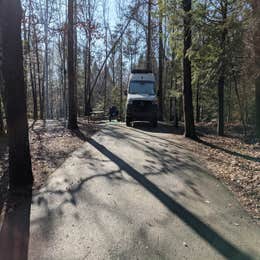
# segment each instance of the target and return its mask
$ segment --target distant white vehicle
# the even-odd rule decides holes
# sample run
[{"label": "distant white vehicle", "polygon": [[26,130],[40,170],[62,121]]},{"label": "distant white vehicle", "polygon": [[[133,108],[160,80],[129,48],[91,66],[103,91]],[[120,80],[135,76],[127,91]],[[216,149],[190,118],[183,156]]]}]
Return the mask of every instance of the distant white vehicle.
[{"label": "distant white vehicle", "polygon": [[131,127],[131,123],[135,121],[147,121],[151,122],[152,126],[155,127],[157,126],[158,116],[158,101],[156,93],[155,83],[155,79],[154,75],[151,71],[143,70],[133,70],[130,76],[128,87],[127,95],[126,110],[126,125]]}]

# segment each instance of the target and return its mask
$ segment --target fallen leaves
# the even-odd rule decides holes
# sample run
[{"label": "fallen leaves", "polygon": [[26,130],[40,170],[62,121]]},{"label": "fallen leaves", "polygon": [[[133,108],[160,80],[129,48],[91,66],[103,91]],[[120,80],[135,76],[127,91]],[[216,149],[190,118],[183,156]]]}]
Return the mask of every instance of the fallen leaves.
[{"label": "fallen leaves", "polygon": [[243,139],[243,136],[236,134],[236,136],[229,135],[228,137],[220,137],[210,133],[213,131],[202,131],[203,135],[200,138],[202,142],[196,142],[185,139],[184,141],[187,148],[195,153],[199,158],[215,176],[227,185],[229,189],[233,191],[242,205],[256,221],[259,225],[260,219],[260,143],[251,143]]},{"label": "fallen leaves", "polygon": [[[29,130],[31,154],[32,160],[32,166],[34,178],[34,189],[39,189],[45,182],[49,175],[62,165],[62,164],[71,153],[82,145],[85,142],[79,138],[73,133],[66,128],[63,122],[56,120],[47,120],[45,123],[39,120],[34,123],[33,127]],[[2,169],[7,169],[8,156],[7,155],[7,141],[0,140],[0,189],[1,193],[0,204],[4,196],[3,188],[6,192],[7,182],[7,178],[3,179],[2,177],[4,170]],[[87,123],[86,120],[80,119],[79,122],[81,130],[88,136],[93,134],[99,129],[94,123]]]}]

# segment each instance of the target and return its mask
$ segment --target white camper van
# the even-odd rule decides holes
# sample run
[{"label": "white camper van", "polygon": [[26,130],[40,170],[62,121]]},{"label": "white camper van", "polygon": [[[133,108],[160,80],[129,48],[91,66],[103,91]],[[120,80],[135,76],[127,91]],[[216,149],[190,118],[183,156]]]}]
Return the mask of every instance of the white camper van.
[{"label": "white camper van", "polygon": [[156,92],[155,83],[155,79],[154,75],[151,71],[143,70],[133,70],[130,76],[128,87],[127,95],[126,110],[126,125],[131,127],[131,123],[135,121],[147,121],[151,123],[153,127],[157,127],[158,113],[158,102]]}]

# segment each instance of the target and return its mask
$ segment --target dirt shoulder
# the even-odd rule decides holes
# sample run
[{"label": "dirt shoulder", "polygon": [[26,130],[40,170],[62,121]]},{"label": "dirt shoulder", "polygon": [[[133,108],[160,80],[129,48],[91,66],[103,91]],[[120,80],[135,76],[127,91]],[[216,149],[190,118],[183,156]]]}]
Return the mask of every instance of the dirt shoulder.
[{"label": "dirt shoulder", "polygon": [[241,204],[248,212],[259,225],[260,223],[260,143],[252,142],[252,138],[245,138],[240,134],[232,135],[232,129],[227,130],[227,136],[223,137],[219,137],[212,133],[212,126],[203,127],[199,126],[198,131],[200,135],[200,142],[197,142],[183,138],[187,149],[191,150],[206,166],[214,176],[215,176],[225,184],[234,194],[238,199]]},{"label": "dirt shoulder", "polygon": [[[66,128],[64,122],[56,120],[48,120],[45,125],[43,121],[39,120],[33,124],[33,122],[29,122],[30,147],[31,151],[33,175],[34,175],[34,184],[33,189],[37,190],[44,185],[49,175],[59,168],[72,152],[79,148],[84,142],[75,134]],[[8,166],[8,152],[7,137],[0,137],[0,217],[4,212],[4,204],[7,198],[8,182],[8,176],[7,172]],[[81,131],[83,131],[86,136],[90,136],[99,130],[98,124],[90,123],[83,119],[79,119],[79,127]]]},{"label": "dirt shoulder", "polygon": [[[81,146],[84,142],[75,134],[66,128],[64,123],[56,120],[49,120],[45,126],[42,121],[38,121],[30,130],[30,139],[31,149],[32,163],[34,178],[34,189],[36,190],[40,188],[46,181],[49,175],[62,165],[63,162],[67,159],[70,154]],[[80,130],[84,132],[87,136],[90,136],[97,132],[99,128],[97,124],[91,123],[87,123],[85,120],[81,119],[78,122]]]}]

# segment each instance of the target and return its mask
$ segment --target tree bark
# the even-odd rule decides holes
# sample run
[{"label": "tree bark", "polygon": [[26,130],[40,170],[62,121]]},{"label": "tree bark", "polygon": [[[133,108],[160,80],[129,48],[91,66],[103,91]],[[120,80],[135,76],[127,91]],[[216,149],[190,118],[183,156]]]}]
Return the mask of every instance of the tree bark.
[{"label": "tree bark", "polygon": [[29,12],[28,31],[28,53],[29,65],[30,77],[33,101],[33,119],[36,120],[38,119],[38,110],[37,93],[36,89],[35,70],[35,65],[33,64],[32,57],[32,50],[31,46],[33,45],[32,42],[31,32],[32,14],[32,1],[30,0],[29,3]]},{"label": "tree bark", "polygon": [[123,119],[123,40],[121,37],[120,52],[120,112],[119,110],[120,118],[121,122]]},{"label": "tree bark", "polygon": [[44,31],[45,52],[44,61],[44,74],[43,89],[44,115],[44,119],[48,119],[49,117],[49,56],[48,51],[49,53],[48,34],[48,29],[49,11],[49,0],[45,0],[45,4],[46,8],[45,12]]},{"label": "tree bark", "polygon": [[91,26],[91,7],[90,0],[88,0],[88,27],[87,32],[86,32],[88,37],[87,42],[87,83],[86,90],[85,109],[85,116],[90,116],[91,110],[91,98],[92,94],[91,87],[91,65],[92,61],[91,56],[92,35]]},{"label": "tree bark", "polygon": [[162,19],[162,10],[159,10],[159,59],[158,84],[158,92],[159,110],[159,120],[163,121],[163,78],[164,60],[164,53],[163,38]]},{"label": "tree bark", "polygon": [[191,66],[191,62],[189,57],[187,56],[187,52],[191,46],[192,41],[191,30],[191,13],[190,15],[191,7],[191,0],[183,0],[183,8],[185,13],[184,20],[184,37],[183,60],[183,103],[184,117],[185,137],[190,137],[188,138],[196,139],[196,136],[194,122],[193,106],[192,99],[192,87]]},{"label": "tree bark", "polygon": [[227,28],[223,25],[225,25],[227,16],[227,4],[228,6],[227,0],[224,0],[224,4],[222,6],[222,17],[223,27],[224,27],[221,36],[221,40],[220,45],[222,53],[221,52],[220,62],[221,60],[220,69],[220,73],[218,83],[218,120],[217,131],[219,136],[223,136],[224,134],[224,90],[225,84],[226,64],[226,46]]},{"label": "tree bark", "polygon": [[[108,72],[107,63],[106,61],[104,72],[105,76],[104,74],[104,107],[103,109],[105,113],[107,109],[108,98],[107,95],[107,80]],[[108,36],[107,38],[108,31],[107,24],[106,24],[105,25],[105,52],[107,57],[108,51]],[[105,20],[105,24],[106,22]]]},{"label": "tree bark", "polygon": [[152,1],[153,0],[148,0],[148,17],[147,34],[147,46],[146,63],[146,68],[147,70],[151,70],[152,69],[151,54],[152,37],[152,32],[151,17]]},{"label": "tree bark", "polygon": [[69,110],[68,127],[70,130],[74,130],[78,129],[77,120],[77,110],[76,99],[75,70],[75,53],[74,46],[75,48],[74,41],[74,1],[72,0],[68,0],[68,72],[69,94]]},{"label": "tree bark", "polygon": [[258,0],[253,0],[254,23],[255,32],[254,33],[254,43],[255,57],[256,73],[257,73],[255,81],[255,90],[256,110],[256,135],[260,140],[260,71],[260,22],[260,4]]},{"label": "tree bark", "polygon": [[4,135],[4,128],[3,113],[2,107],[1,94],[0,96],[0,136],[3,135]]},{"label": "tree bark", "polygon": [[40,119],[43,120],[44,118],[44,108],[43,91],[43,85],[41,79],[40,61],[39,55],[38,40],[35,25],[34,26],[34,35],[35,51],[36,59],[37,75],[38,89],[39,103],[40,115]]},{"label": "tree bark", "polygon": [[196,90],[196,122],[199,123],[200,121],[200,83],[198,80]]},{"label": "tree bark", "polygon": [[20,0],[2,0],[2,2],[0,10],[2,10],[0,17],[2,17],[1,22],[3,26],[3,76],[6,88],[7,114],[7,123],[9,146],[9,172],[10,188],[32,185],[33,181],[30,152],[28,130],[26,100],[26,92],[24,79],[23,62],[23,54],[21,36],[21,24],[22,10]]}]

